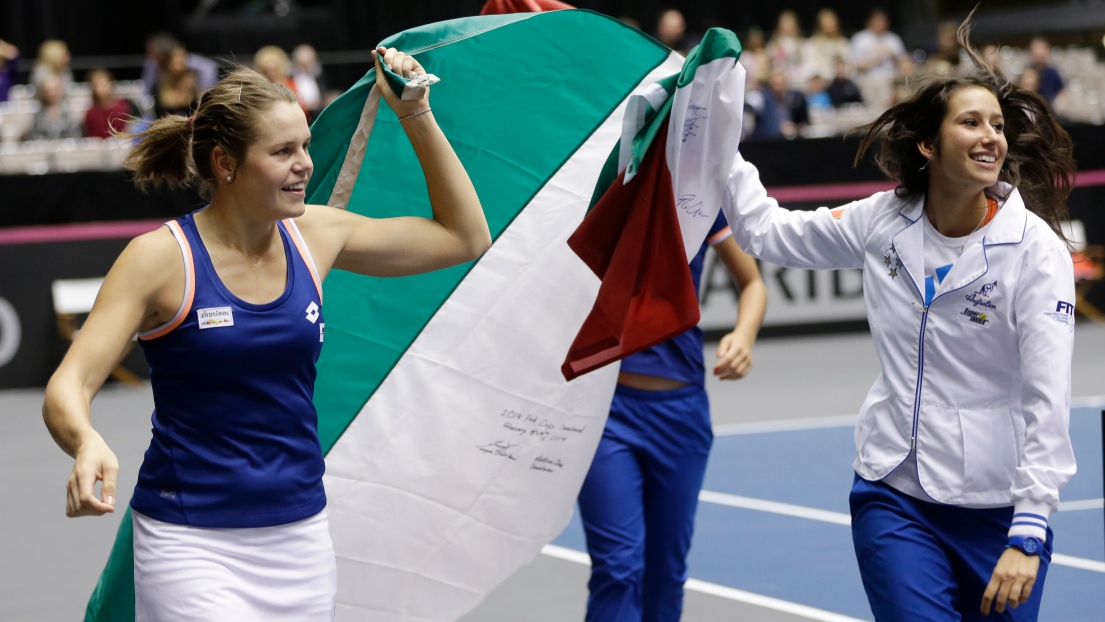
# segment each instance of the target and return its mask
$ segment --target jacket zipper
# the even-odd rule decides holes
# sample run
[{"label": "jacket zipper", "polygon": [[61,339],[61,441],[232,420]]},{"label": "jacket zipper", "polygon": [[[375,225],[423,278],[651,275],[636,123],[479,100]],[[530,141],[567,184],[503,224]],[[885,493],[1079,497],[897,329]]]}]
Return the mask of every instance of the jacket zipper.
[{"label": "jacket zipper", "polygon": [[912,304],[922,310],[921,323],[919,338],[919,358],[914,403],[914,407],[910,446],[911,451],[915,450],[919,421],[920,398],[922,386],[924,360],[924,337],[929,306],[923,306],[915,302]]}]

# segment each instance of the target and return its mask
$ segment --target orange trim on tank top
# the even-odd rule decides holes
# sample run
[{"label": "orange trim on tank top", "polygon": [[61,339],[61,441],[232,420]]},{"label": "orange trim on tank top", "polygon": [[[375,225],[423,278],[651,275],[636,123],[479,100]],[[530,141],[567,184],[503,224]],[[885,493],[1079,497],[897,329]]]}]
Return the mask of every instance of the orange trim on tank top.
[{"label": "orange trim on tank top", "polygon": [[298,228],[291,219],[286,219],[282,221],[303,261],[311,275],[320,297],[320,303],[322,300],[322,286],[311,257],[305,247],[305,240],[302,240]]},{"label": "orange trim on tank top", "polygon": [[186,275],[186,289],[184,301],[176,316],[167,324],[155,332],[144,335],[139,335],[139,339],[145,341],[160,337],[170,332],[181,324],[187,316],[192,306],[194,299],[196,281],[193,256],[187,237],[177,222],[173,221],[166,223],[179,237],[175,236],[180,242],[180,247],[184,256]]}]

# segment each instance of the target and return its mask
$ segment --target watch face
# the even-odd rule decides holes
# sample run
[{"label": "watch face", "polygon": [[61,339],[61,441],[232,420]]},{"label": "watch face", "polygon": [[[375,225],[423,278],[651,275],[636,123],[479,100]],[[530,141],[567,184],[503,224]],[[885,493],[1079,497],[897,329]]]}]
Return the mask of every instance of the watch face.
[{"label": "watch face", "polygon": [[1039,545],[1040,543],[1038,539],[1032,537],[1028,537],[1023,541],[1022,546],[1024,552],[1031,554],[1037,553],[1039,550]]}]

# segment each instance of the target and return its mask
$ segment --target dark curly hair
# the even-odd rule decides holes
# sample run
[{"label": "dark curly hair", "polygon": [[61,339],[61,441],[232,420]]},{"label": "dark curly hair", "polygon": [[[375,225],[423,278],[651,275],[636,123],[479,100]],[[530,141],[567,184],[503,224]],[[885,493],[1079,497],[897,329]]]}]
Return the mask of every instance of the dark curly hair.
[{"label": "dark curly hair", "polygon": [[900,184],[895,191],[900,196],[914,196],[928,191],[927,161],[918,150],[918,142],[927,141],[939,148],[939,131],[948,109],[948,101],[959,90],[971,87],[985,88],[998,100],[1005,122],[1004,133],[1008,143],[1008,152],[999,179],[1019,189],[1027,208],[1044,219],[1060,238],[1067,240],[1059,225],[1067,218],[1066,202],[1072,186],[1076,168],[1071,137],[1059,124],[1049,104],[1038,94],[1021,88],[1010,82],[999,69],[986,62],[970,44],[970,14],[957,30],[957,39],[974,62],[975,68],[971,74],[934,79],[907,100],[892,107],[871,123],[857,129],[865,132],[855,159],[857,165],[869,149],[874,151],[875,162],[886,175]]}]

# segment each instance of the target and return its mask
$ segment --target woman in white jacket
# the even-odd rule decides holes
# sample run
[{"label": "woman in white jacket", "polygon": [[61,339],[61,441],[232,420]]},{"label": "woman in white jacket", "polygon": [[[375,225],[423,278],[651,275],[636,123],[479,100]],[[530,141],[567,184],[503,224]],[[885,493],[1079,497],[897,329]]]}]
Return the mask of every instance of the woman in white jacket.
[{"label": "woman in white jacket", "polygon": [[880,168],[900,186],[839,208],[797,213],[783,209],[767,196],[754,167],[738,156],[731,173],[725,211],[738,242],[749,254],[782,266],[810,269],[863,268],[867,312],[882,370],[862,406],[856,430],[855,482],[850,498],[853,538],[865,588],[876,620],[966,620],[981,619],[1036,620],[1053,538],[1047,517],[1059,507],[1059,491],[1076,471],[1068,430],[1074,294],[1072,262],[1060,228],[1074,170],[1072,142],[1041,97],[1014,86],[983,63],[967,42],[969,29],[965,21],[958,36],[980,67],[976,75],[935,80],[868,126],[856,161],[872,148]]}]

